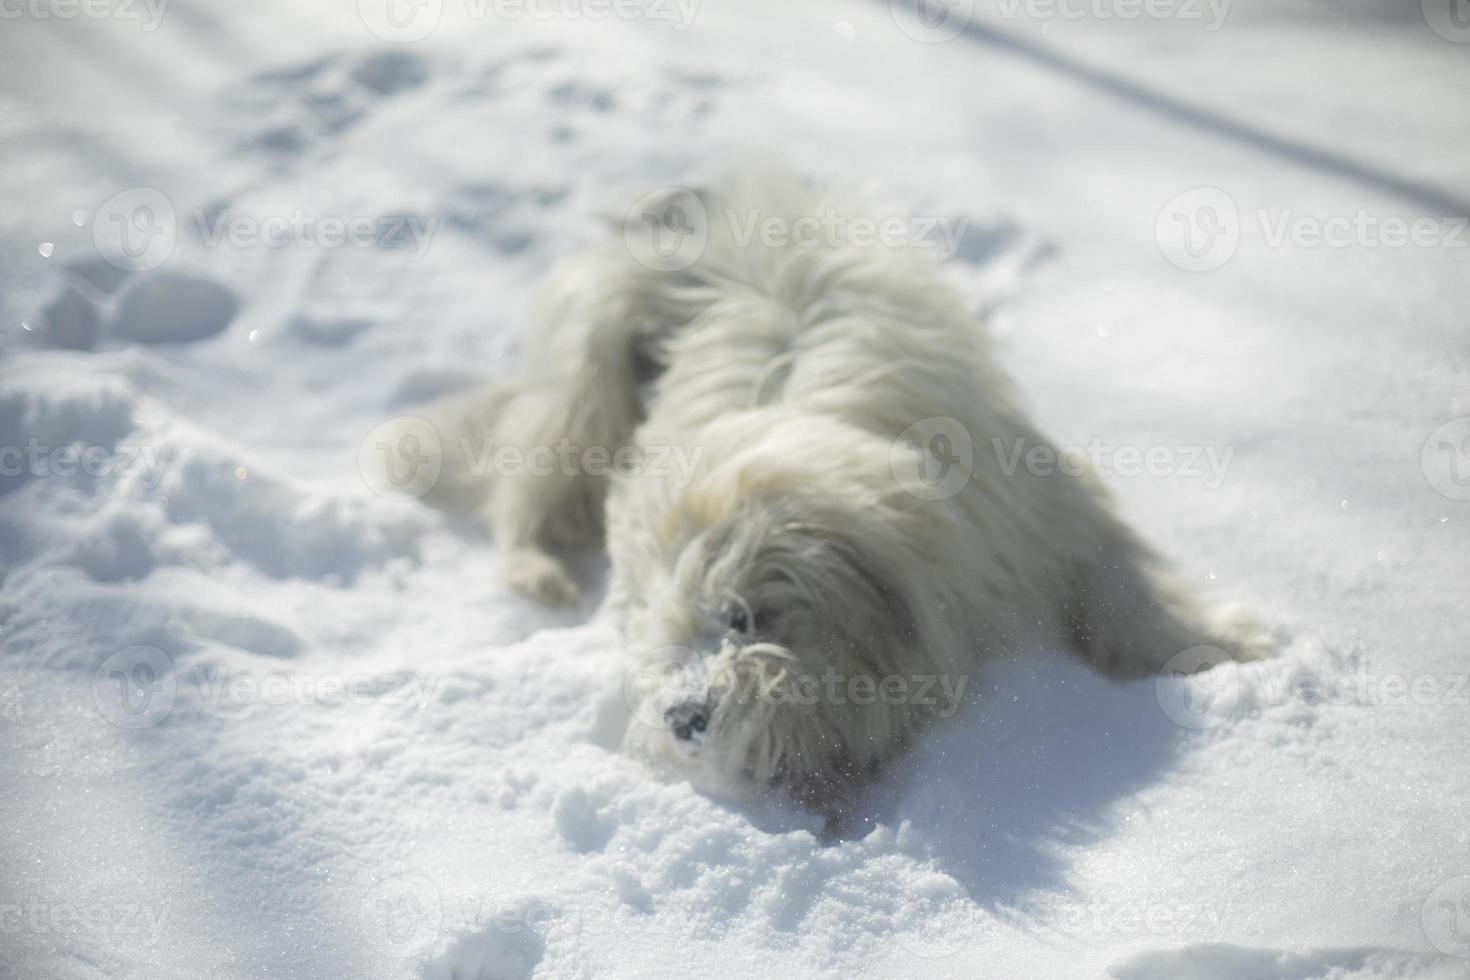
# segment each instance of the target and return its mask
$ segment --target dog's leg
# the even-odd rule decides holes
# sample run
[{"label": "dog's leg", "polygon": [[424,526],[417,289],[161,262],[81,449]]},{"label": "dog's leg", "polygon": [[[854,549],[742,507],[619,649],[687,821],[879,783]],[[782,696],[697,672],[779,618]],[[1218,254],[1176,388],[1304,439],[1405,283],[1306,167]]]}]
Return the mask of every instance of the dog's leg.
[{"label": "dog's leg", "polygon": [[510,403],[496,427],[496,444],[506,455],[484,514],[500,551],[501,568],[508,585],[531,597],[548,603],[571,603],[580,593],[570,574],[549,549],[591,543],[599,532],[605,478],[583,472],[580,455],[587,446],[606,446],[611,453],[628,435],[618,424],[616,406],[606,404],[615,390],[590,361],[569,372],[522,393]]},{"label": "dog's leg", "polygon": [[[585,287],[557,304],[547,322],[545,342],[531,376],[494,425],[496,448],[515,447],[517,465],[497,467],[497,479],[484,512],[496,541],[504,576],[511,587],[541,601],[566,604],[576,600],[580,590],[552,549],[593,545],[601,541],[609,462],[630,440],[638,421],[639,352],[635,337],[640,321],[640,281],[615,270],[579,283],[571,276],[551,279],[556,284]],[[590,447],[596,456],[583,456]]]},{"label": "dog's leg", "polygon": [[1159,560],[1128,530],[1114,523],[1106,543],[1076,569],[1067,621],[1075,649],[1101,672],[1118,680],[1155,675],[1174,656],[1197,646],[1218,647],[1235,660],[1257,659],[1267,646],[1257,627],[1242,611],[1216,616],[1207,615],[1186,586],[1159,568]]}]

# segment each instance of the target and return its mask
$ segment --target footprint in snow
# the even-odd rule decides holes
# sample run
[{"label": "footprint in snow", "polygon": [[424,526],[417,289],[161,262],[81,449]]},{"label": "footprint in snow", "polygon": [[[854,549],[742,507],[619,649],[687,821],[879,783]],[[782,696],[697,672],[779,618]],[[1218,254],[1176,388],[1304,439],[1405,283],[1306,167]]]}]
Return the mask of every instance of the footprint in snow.
[{"label": "footprint in snow", "polygon": [[348,60],[338,56],[315,60],[256,76],[249,87],[235,96],[234,103],[251,118],[265,118],[268,122],[248,139],[248,144],[282,158],[304,155],[320,140],[342,134],[362,120],[376,103],[422,86],[430,75],[427,59],[413,52],[381,51]]},{"label": "footprint in snow", "polygon": [[132,281],[119,297],[109,323],[109,334],[149,344],[194,342],[219,334],[229,326],[239,311],[240,303],[234,293],[213,279],[197,274],[161,270],[143,275]]}]

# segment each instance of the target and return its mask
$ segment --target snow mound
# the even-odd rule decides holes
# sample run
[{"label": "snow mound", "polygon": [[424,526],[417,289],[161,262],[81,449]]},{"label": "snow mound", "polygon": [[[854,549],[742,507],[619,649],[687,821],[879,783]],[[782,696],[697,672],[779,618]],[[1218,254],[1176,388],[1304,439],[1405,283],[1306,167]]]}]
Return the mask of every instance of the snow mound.
[{"label": "snow mound", "polygon": [[425,526],[425,516],[414,508],[398,507],[366,496],[340,497],[310,488],[269,463],[259,462],[249,453],[210,443],[184,425],[177,425],[160,438],[172,439],[176,454],[159,487],[168,519],[179,525],[202,524],[225,556],[246,561],[267,575],[279,578],[296,576],[349,584],[366,568],[397,558],[417,558],[419,537]]}]

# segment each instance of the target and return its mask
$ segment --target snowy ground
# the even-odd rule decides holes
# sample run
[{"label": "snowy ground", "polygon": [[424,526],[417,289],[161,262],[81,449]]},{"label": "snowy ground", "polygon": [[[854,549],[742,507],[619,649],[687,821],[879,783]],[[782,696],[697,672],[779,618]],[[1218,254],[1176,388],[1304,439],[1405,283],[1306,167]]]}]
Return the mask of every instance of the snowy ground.
[{"label": "snowy ground", "polygon": [[[879,3],[664,2],[643,18],[475,16],[482,4],[444,0],[436,30],[405,44],[375,3],[207,2],[86,6],[33,0],[0,5],[0,647],[0,975],[30,978],[849,976],[1209,978],[1470,977],[1470,345],[1470,138],[1470,28],[1448,3],[1304,0],[1161,4],[1163,16],[1123,19],[1131,3],[977,3],[973,21],[924,25]],[[912,214],[969,221],[949,275],[989,311],[1003,357],[1060,444],[1107,449],[1105,474],[1126,513],[1207,593],[1252,605],[1284,638],[1276,660],[1199,679],[1112,687],[1053,651],[976,681],[973,703],[886,778],[839,841],[795,813],[746,813],[666,781],[605,747],[598,709],[619,690],[612,637],[582,610],[546,612],[497,586],[485,536],[416,503],[383,498],[358,475],[358,447],[377,424],[478,379],[511,371],[529,282],[557,254],[598,233],[597,211],[707,170],[746,146],[865,182]],[[131,219],[154,234],[127,275],[101,257]],[[312,243],[332,218],[371,218],[377,245]],[[252,229],[304,214],[282,249],[251,239]],[[1421,220],[1421,241],[1394,246],[1392,219]],[[1151,474],[1130,474],[1130,451],[1163,450]],[[1188,458],[1229,459],[1222,474]]]}]

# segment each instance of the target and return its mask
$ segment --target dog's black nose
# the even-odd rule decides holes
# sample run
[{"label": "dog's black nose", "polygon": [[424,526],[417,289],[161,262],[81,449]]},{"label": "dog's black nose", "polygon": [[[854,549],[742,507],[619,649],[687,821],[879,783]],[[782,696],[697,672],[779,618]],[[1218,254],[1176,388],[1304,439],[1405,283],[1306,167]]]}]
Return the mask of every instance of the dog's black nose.
[{"label": "dog's black nose", "polygon": [[691,740],[695,734],[704,732],[707,728],[711,711],[708,701],[686,701],[675,705],[667,710],[663,719],[677,739],[684,740]]}]

